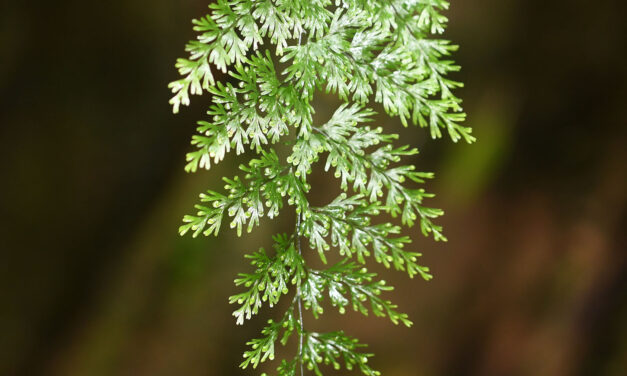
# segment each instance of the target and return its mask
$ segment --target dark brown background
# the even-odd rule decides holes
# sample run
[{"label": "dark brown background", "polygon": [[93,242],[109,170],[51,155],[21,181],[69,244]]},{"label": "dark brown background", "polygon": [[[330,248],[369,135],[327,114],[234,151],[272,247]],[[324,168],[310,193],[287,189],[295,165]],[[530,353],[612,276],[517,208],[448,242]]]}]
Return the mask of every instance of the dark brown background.
[{"label": "dark brown background", "polygon": [[[226,375],[259,374],[237,369],[246,339],[256,335],[263,322],[261,318],[236,328],[226,297],[238,290],[231,284],[236,272],[247,270],[241,254],[260,245],[269,246],[269,237],[289,220],[289,215],[276,222],[266,221],[253,235],[238,239],[227,229],[216,239],[178,238],[176,231],[181,216],[189,211],[201,190],[221,187],[219,176],[231,174],[247,158],[231,156],[215,170],[189,175],[183,173],[184,157],[195,120],[201,119],[210,99],[198,96],[178,117],[169,112],[167,83],[177,77],[172,64],[192,35],[190,20],[206,13],[206,1],[122,0],[105,2],[65,1],[3,3],[0,13],[0,278],[0,375]],[[627,368],[627,271],[625,242],[627,185],[626,28],[624,7],[612,1],[453,0],[447,37],[462,45],[455,58],[464,68],[457,78],[467,83],[459,92],[479,141],[473,146],[428,141],[425,130],[403,130],[395,120],[384,125],[421,149],[418,167],[438,173],[429,189],[439,194],[431,203],[447,210],[442,222],[450,241],[443,245],[415,236],[436,278],[429,283],[383,272],[398,288],[392,296],[416,323],[411,330],[393,326],[385,320],[327,313],[324,325],[361,337],[377,355],[371,362],[386,375],[624,375]],[[327,99],[316,104],[323,114],[337,104]],[[318,186],[338,183],[324,176],[317,179]],[[277,315],[276,310],[265,310],[263,316]]]}]

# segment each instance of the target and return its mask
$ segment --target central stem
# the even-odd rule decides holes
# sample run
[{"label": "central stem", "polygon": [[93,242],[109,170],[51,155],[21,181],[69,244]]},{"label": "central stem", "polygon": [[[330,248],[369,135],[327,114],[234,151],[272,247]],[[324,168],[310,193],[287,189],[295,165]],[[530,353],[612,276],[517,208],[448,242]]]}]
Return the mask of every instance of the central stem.
[{"label": "central stem", "polygon": [[[299,348],[298,350],[301,376],[304,376],[303,355],[303,349],[304,329],[303,322],[302,307],[301,290],[299,284],[297,292],[297,299],[299,319],[299,328],[300,326],[299,335]],[[299,255],[302,257],[301,243],[300,238],[300,231],[301,213],[297,213],[296,230],[296,243]]]},{"label": "central stem", "polygon": [[[300,329],[299,334],[299,347],[298,351],[300,367],[300,372],[301,376],[304,376],[303,351],[304,329],[302,310],[301,288],[299,283],[297,293],[297,297],[299,320],[299,325]],[[297,213],[296,228],[296,240],[299,256],[303,257],[302,256],[301,243],[300,237],[301,215],[302,214],[299,210]],[[298,42],[298,46],[302,45],[301,44],[302,38],[302,30],[299,34]]]}]

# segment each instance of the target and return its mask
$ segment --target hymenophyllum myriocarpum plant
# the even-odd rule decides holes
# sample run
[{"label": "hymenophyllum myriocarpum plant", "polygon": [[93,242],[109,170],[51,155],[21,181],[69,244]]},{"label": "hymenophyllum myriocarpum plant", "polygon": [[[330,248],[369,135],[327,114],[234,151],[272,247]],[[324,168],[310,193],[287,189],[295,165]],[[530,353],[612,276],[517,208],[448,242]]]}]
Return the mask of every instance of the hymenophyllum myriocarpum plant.
[{"label": "hymenophyllum myriocarpum plant", "polygon": [[[440,226],[432,221],[444,212],[424,205],[423,200],[433,196],[419,186],[433,174],[416,171],[413,165],[401,164],[401,158],[418,154],[416,149],[406,145],[397,146],[398,135],[384,133],[381,127],[368,125],[375,114],[368,104],[379,103],[388,115],[399,118],[402,124],[428,128],[432,139],[447,133],[453,141],[474,142],[470,129],[459,124],[465,119],[459,100],[451,91],[462,84],[446,77],[448,73],[460,69],[448,57],[457,47],[435,36],[445,31],[447,0],[217,0],[205,17],[192,21],[199,36],[185,47],[190,56],[175,63],[182,78],[169,84],[175,96],[170,100],[175,113],[190,101],[189,94],[211,93],[212,99],[207,119],[198,122],[198,132],[191,140],[195,150],[187,154],[187,172],[207,169],[223,160],[233,148],[238,155],[250,150],[257,156],[241,167],[242,175],[224,179],[224,190],[201,193],[196,215],[185,215],[180,233],[217,235],[224,220],[241,235],[243,228],[250,232],[263,217],[274,218],[287,206],[295,209],[296,219],[292,233],[274,235],[272,251],[261,249],[246,256],[253,267],[250,273],[240,274],[234,283],[243,290],[230,298],[237,324],[242,324],[264,305],[275,306],[285,294],[289,302],[286,311],[269,321],[258,338],[250,340],[241,367],[256,367],[262,362],[274,359],[277,342],[295,344],[292,359],[282,359],[277,369],[279,376],[304,375],[306,369],[322,375],[321,364],[360,370],[364,375],[379,375],[367,362],[372,355],[363,351],[364,345],[342,331],[320,333],[309,330],[303,320],[303,310],[310,310],[316,319],[322,314],[325,298],[343,314],[348,307],[358,312],[389,318],[392,322],[412,326],[408,316],[381,295],[392,288],[365,267],[372,261],[430,280],[429,268],[418,264],[418,252],[407,250],[410,238],[401,234],[401,226],[375,219],[384,212],[408,228],[418,224],[423,235],[445,241]],[[312,188],[307,179],[315,167],[334,173],[343,193],[323,206],[313,206],[307,198]],[[336,94],[342,103],[324,124],[313,123],[313,97],[321,91]],[[323,261],[325,268],[317,269],[306,263],[312,252]],[[281,157],[272,146],[281,143],[290,145],[288,156]],[[342,260],[332,265],[326,262],[328,252],[338,252]],[[218,70],[230,78],[222,82],[215,79]]]}]

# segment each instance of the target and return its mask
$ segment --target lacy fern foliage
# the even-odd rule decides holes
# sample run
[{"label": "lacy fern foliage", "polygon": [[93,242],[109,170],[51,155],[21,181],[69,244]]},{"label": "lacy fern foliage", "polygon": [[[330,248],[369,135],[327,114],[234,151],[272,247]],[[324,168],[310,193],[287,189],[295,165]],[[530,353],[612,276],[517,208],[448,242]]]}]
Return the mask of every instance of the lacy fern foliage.
[{"label": "lacy fern foliage", "polygon": [[[195,172],[220,163],[233,149],[238,155],[250,150],[258,156],[241,166],[242,175],[224,179],[224,190],[201,193],[196,214],[185,216],[179,233],[217,235],[225,221],[241,235],[244,228],[250,233],[264,217],[275,218],[287,205],[297,212],[293,233],[275,235],[272,251],[261,249],[248,255],[253,271],[240,274],[234,282],[243,290],[230,298],[237,324],[243,324],[265,305],[273,307],[285,296],[291,299],[279,321],[270,320],[257,339],[250,340],[241,368],[254,367],[275,357],[276,344],[287,345],[292,336],[298,344],[292,358],[282,360],[276,369],[280,376],[304,375],[306,369],[322,376],[325,364],[337,369],[357,369],[367,376],[380,374],[368,365],[369,354],[358,341],[341,331],[322,333],[308,331],[303,321],[303,310],[310,310],[316,320],[322,313],[325,299],[342,314],[347,310],[389,318],[393,323],[411,326],[411,320],[382,294],[393,289],[366,268],[370,260],[427,280],[431,278],[428,268],[417,263],[421,253],[406,250],[411,241],[400,228],[418,225],[423,235],[446,241],[440,226],[433,221],[444,212],[424,205],[425,199],[434,196],[419,186],[434,175],[416,171],[413,165],[403,164],[402,160],[419,152],[408,145],[398,145],[398,136],[372,125],[375,112],[369,105],[377,102],[389,116],[398,117],[402,124],[428,128],[432,139],[447,133],[453,141],[474,142],[470,129],[462,125],[465,115],[453,90],[463,85],[446,77],[459,69],[448,57],[457,47],[437,37],[445,29],[448,2],[441,0],[220,0],[210,5],[210,14],[192,23],[199,36],[185,47],[190,56],[175,63],[182,78],[171,83],[173,112],[190,103],[190,95],[211,94],[212,100],[207,119],[199,122],[192,143],[194,150],[187,154],[186,172]],[[337,177],[342,193],[324,206],[310,205],[308,177],[314,168],[321,168]],[[322,91],[335,94],[343,102],[324,124],[313,124],[313,96]],[[336,251],[342,260],[323,269],[315,269],[307,263],[311,250],[327,265],[327,252]],[[401,220],[399,225],[375,219],[383,212]],[[289,155],[280,157],[274,146],[281,143],[291,146]],[[231,77],[225,81],[217,80],[218,75]]]}]

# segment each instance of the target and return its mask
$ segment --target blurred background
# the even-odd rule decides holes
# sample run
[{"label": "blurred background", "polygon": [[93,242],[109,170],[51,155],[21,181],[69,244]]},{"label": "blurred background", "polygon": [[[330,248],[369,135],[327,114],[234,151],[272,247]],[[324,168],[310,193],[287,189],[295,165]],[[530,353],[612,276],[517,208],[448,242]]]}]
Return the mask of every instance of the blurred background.
[{"label": "blurred background", "polygon": [[[177,229],[183,214],[190,213],[200,191],[222,188],[220,177],[234,175],[236,166],[251,157],[232,155],[213,170],[192,175],[183,173],[184,157],[196,120],[203,119],[210,97],[194,97],[192,106],[172,116],[167,83],[178,77],[173,65],[193,33],[190,20],[206,14],[207,0],[136,0],[91,2],[69,0],[61,2],[3,2],[0,10],[0,376],[51,375],[259,375],[258,371],[237,369],[247,339],[257,336],[265,319],[279,314],[271,308],[244,326],[236,326],[226,297],[239,290],[231,283],[236,273],[250,270],[242,254],[270,243],[270,235],[284,229],[291,215],[265,221],[251,236],[239,238],[227,229],[217,238],[178,237]],[[391,296],[416,324],[408,330],[381,319],[359,317],[354,313],[341,316],[329,309],[323,325],[343,329],[370,345],[373,366],[388,376],[425,375],[627,375],[627,167],[627,80],[625,7],[613,1],[452,0],[446,37],[462,46],[454,58],[464,69],[454,77],[467,85],[459,92],[478,141],[473,146],[452,144],[449,140],[429,141],[426,130],[405,129],[394,119],[383,124],[422,151],[414,163],[422,170],[436,172],[436,179],[426,187],[438,196],[428,203],[447,211],[440,221],[450,242],[437,244],[409,231],[435,276],[432,281],[410,280],[400,273],[380,271],[397,289]],[[321,112],[330,111],[338,104],[326,98],[316,104]],[[338,184],[330,177],[321,176],[317,184]]]}]

